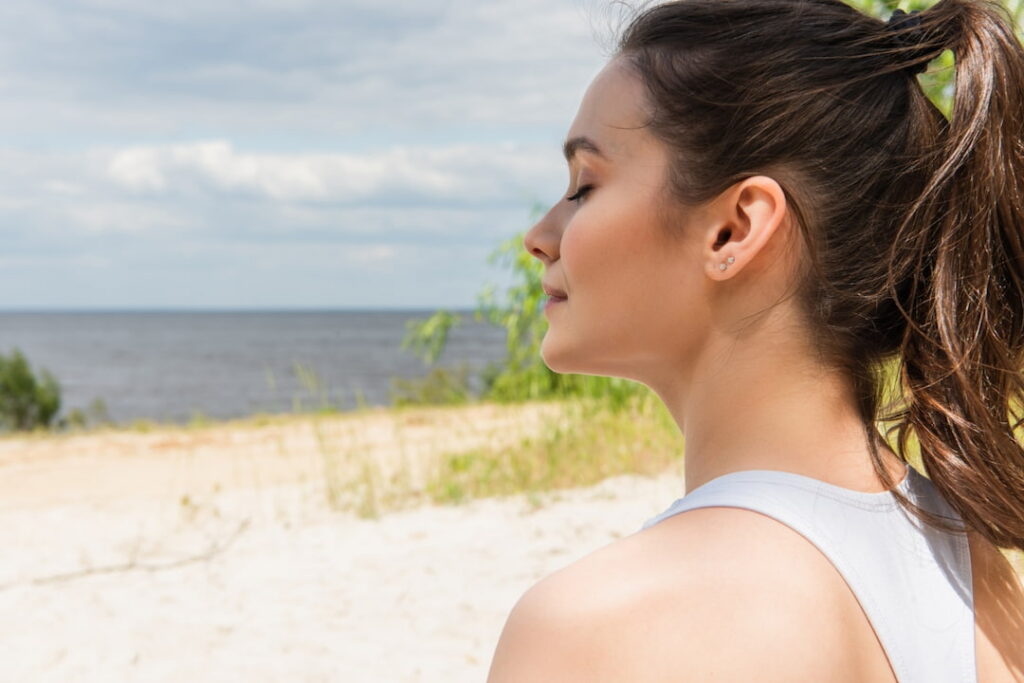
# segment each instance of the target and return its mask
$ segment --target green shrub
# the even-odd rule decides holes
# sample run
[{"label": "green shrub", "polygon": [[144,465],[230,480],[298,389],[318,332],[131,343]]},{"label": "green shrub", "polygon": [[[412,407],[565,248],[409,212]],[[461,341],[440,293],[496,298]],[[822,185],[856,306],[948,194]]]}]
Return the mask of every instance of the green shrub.
[{"label": "green shrub", "polygon": [[57,426],[64,429],[83,430],[93,426],[111,425],[113,422],[105,402],[102,398],[97,397],[93,399],[85,409],[75,408],[68,411],[65,417],[57,422]]},{"label": "green shrub", "polygon": [[464,404],[474,398],[469,385],[469,367],[467,363],[462,363],[458,367],[450,369],[434,367],[426,377],[414,379],[407,379],[396,377],[391,378],[391,404],[397,407],[420,404]]},{"label": "green shrub", "polygon": [[52,374],[45,370],[40,370],[38,375],[33,372],[27,360],[20,350],[15,349],[8,355],[0,354],[0,427],[9,430],[31,430],[41,427],[50,428],[61,406],[61,390],[59,384]]}]

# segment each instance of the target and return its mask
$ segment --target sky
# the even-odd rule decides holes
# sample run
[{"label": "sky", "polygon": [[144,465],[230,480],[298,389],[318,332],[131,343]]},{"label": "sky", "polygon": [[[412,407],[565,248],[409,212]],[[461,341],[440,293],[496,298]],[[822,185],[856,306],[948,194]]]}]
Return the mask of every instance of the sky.
[{"label": "sky", "polygon": [[559,201],[569,184],[560,148],[585,88],[607,60],[622,14],[611,0],[4,0],[0,8],[0,291],[0,309],[471,308],[486,285],[507,286],[512,274],[486,259],[500,244],[530,227],[533,207]]}]

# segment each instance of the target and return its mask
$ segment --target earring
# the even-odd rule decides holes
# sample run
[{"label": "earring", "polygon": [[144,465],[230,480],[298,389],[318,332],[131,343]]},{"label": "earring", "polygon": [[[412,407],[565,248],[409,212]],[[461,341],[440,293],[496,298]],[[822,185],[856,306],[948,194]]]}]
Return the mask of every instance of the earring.
[{"label": "earring", "polygon": [[731,264],[735,262],[735,258],[731,256],[727,258],[727,263],[723,263],[719,265],[719,269],[722,271],[726,270],[726,269],[730,263]]}]

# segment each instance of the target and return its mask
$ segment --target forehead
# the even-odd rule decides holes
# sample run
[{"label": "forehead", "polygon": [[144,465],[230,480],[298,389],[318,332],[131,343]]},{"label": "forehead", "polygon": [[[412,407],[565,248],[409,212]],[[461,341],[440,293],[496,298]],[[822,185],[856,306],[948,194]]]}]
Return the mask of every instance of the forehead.
[{"label": "forehead", "polygon": [[627,155],[655,142],[646,127],[649,117],[646,107],[646,95],[640,79],[619,60],[613,60],[601,70],[591,83],[584,95],[575,118],[570,127],[567,138],[586,137],[594,140],[604,153],[612,155]]}]

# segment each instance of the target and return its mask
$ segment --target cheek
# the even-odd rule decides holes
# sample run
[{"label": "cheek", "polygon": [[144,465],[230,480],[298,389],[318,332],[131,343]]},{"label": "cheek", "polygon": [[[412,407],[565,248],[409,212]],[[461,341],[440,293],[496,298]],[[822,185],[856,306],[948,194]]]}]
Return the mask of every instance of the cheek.
[{"label": "cheek", "polygon": [[[639,201],[640,191],[614,202],[595,203],[575,216],[562,233],[560,257],[570,300],[564,309],[552,313],[552,328],[559,334],[571,334],[574,364],[558,365],[565,371],[616,375],[637,364],[654,364],[692,354],[700,344],[708,324],[704,273],[699,264],[699,249],[694,245],[665,239],[663,218]],[[557,364],[560,352],[565,358],[565,349],[551,346],[554,342],[547,341],[545,361]],[[591,365],[579,366],[579,358],[586,358]]]},{"label": "cheek", "polygon": [[601,319],[620,325],[658,302],[659,292],[672,275],[665,269],[671,268],[656,230],[661,227],[653,222],[657,219],[641,202],[612,202],[610,196],[606,196],[607,201],[593,205],[578,214],[563,233],[560,251],[571,303],[576,295],[576,308],[602,310]]}]

